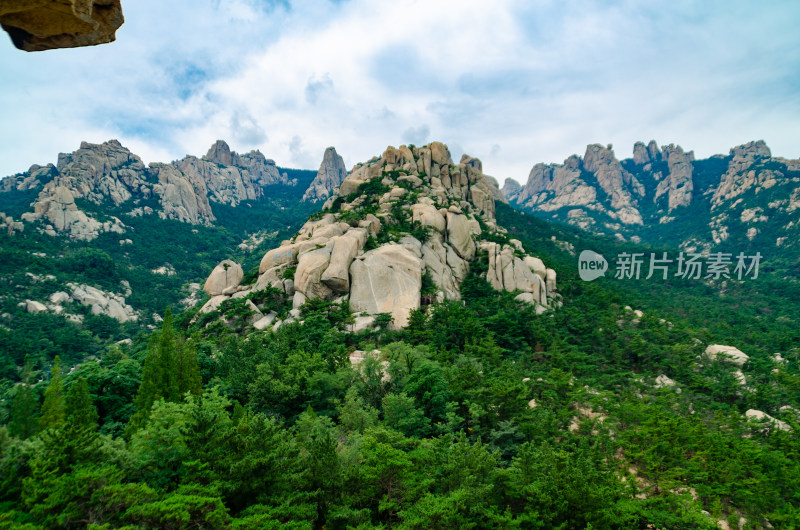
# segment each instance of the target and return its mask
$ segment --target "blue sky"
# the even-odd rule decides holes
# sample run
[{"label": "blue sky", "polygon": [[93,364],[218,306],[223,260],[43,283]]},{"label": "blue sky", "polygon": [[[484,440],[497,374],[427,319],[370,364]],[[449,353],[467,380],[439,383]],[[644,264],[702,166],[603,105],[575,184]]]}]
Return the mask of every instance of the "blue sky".
[{"label": "blue sky", "polygon": [[57,153],[74,151],[82,140],[101,142],[115,137],[148,162],[174,160],[188,154],[202,155],[219,137],[241,152],[258,149],[282,166],[317,169],[326,146],[334,145],[349,166],[381,153],[385,146],[441,140],[449,145],[455,158],[466,152],[483,160],[486,173],[524,182],[533,163],[559,162],[591,143],[614,144],[618,158],[630,157],[635,140],[677,143],[703,158],[753,139],[765,139],[776,156],[800,157],[800,5],[795,1],[750,2],[709,0],[704,2],[479,0],[303,0],[122,0],[126,21],[111,45],[34,53],[19,52],[8,42],[0,42],[0,112],[0,176],[23,171],[34,163],[56,162]]}]

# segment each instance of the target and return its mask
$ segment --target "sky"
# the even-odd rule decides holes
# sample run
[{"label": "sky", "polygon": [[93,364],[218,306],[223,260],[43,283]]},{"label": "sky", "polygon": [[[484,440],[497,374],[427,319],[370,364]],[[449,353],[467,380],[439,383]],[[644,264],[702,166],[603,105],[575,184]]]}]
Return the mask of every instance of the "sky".
[{"label": "sky", "polygon": [[763,2],[728,0],[685,1],[461,0],[122,0],[125,19],[114,44],[30,53],[17,50],[0,35],[0,176],[26,171],[31,164],[56,163],[58,153],[75,151],[82,141],[98,143],[115,138],[149,164],[204,154],[215,140],[224,139],[239,153],[258,149],[282,167],[318,169],[325,147],[335,146],[349,168],[380,153],[389,145],[446,142],[457,162],[463,152],[481,159],[486,174],[524,182],[535,162],[558,163],[592,143],[612,144],[619,159],[630,157],[635,140],[680,144],[700,159],[752,140],[764,139],[777,157],[800,158],[800,3],[795,0]]}]

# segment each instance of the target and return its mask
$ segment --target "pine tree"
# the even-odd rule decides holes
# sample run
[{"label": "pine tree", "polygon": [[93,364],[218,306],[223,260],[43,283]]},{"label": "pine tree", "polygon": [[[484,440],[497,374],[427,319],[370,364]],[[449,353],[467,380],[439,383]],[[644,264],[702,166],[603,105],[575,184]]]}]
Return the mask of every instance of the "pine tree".
[{"label": "pine tree", "polygon": [[66,408],[68,417],[70,424],[77,427],[88,428],[92,430],[97,429],[97,421],[98,415],[96,409],[93,404],[88,389],[88,384],[85,378],[81,377],[70,386],[66,399]]},{"label": "pine tree", "polygon": [[64,399],[63,384],[61,373],[61,361],[59,356],[56,356],[54,362],[51,372],[51,380],[45,392],[40,421],[40,426],[42,430],[51,428],[55,429],[62,425],[66,420]]},{"label": "pine tree", "polygon": [[33,389],[31,385],[31,379],[32,369],[30,360],[26,357],[22,380],[16,387],[16,391],[10,412],[10,421],[8,426],[9,434],[22,439],[26,439],[35,434],[38,429],[37,417],[39,405]]},{"label": "pine tree", "polygon": [[188,392],[194,395],[199,395],[202,390],[202,380],[196,351],[190,344],[186,344],[183,340],[176,341],[176,350],[175,355],[176,359],[178,382],[178,387],[180,396],[184,395]]},{"label": "pine tree", "polygon": [[177,336],[173,326],[173,318],[171,310],[167,308],[164,318],[161,331],[152,337],[149,346],[149,352],[144,362],[141,383],[134,403],[137,410],[129,425],[129,432],[139,429],[145,422],[154,403],[159,400],[171,402],[181,402],[186,391],[198,395],[201,391],[201,381],[196,351],[190,346],[186,345],[182,338]]}]

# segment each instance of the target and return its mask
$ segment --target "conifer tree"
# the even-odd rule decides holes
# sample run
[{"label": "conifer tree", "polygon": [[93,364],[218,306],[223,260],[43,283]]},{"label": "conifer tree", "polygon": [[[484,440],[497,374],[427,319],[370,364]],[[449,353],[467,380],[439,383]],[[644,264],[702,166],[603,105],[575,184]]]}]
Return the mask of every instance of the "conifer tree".
[{"label": "conifer tree", "polygon": [[42,430],[51,428],[55,429],[62,425],[66,420],[64,399],[63,382],[61,374],[61,361],[59,356],[56,356],[51,371],[51,380],[45,392],[40,421],[40,426]]},{"label": "conifer tree", "polygon": [[38,426],[37,417],[39,406],[38,402],[31,384],[31,377],[32,369],[30,360],[26,357],[22,380],[16,387],[16,393],[10,411],[10,421],[8,426],[9,434],[22,439],[28,438],[36,433]]},{"label": "conifer tree", "polygon": [[154,403],[159,400],[174,402],[181,402],[186,391],[198,395],[201,390],[201,380],[196,352],[177,335],[174,329],[172,311],[167,307],[164,318],[161,331],[152,337],[149,346],[149,352],[144,362],[141,383],[134,403],[137,411],[131,421],[130,429],[135,431],[143,425]]},{"label": "conifer tree", "polygon": [[175,355],[178,381],[179,399],[188,392],[194,395],[199,395],[202,390],[202,379],[200,375],[200,371],[197,353],[193,346],[179,339],[176,343],[176,350]]},{"label": "conifer tree", "polygon": [[88,384],[85,378],[81,377],[70,386],[66,399],[66,406],[67,414],[70,424],[77,427],[87,428],[93,430],[97,428],[97,421],[98,415],[96,409],[93,404],[88,389]]}]

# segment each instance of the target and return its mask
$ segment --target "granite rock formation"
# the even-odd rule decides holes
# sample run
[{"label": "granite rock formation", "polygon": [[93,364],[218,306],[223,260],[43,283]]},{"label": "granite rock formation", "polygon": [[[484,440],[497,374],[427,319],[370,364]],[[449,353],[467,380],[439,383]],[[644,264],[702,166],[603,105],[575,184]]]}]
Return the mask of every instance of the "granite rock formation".
[{"label": "granite rock formation", "polygon": [[[269,286],[281,290],[292,299],[295,309],[312,297],[333,301],[348,300],[352,311],[369,315],[390,313],[397,328],[407,325],[410,312],[428,302],[460,299],[460,285],[475,260],[485,260],[487,267],[486,278],[495,289],[517,292],[519,301],[534,304],[540,312],[558,302],[555,272],[535,257],[526,255],[519,241],[508,238],[504,229],[496,225],[492,185],[487,181],[478,158],[464,157],[456,165],[444,143],[435,142],[423,147],[388,147],[381,156],[355,166],[336,192],[327,200],[322,211],[307,221],[297,234],[263,256],[255,284],[225,290],[231,298],[244,297]],[[219,295],[211,299],[202,310],[218,307],[227,295]],[[294,315],[285,320],[272,323],[278,326],[299,317]]]}]

